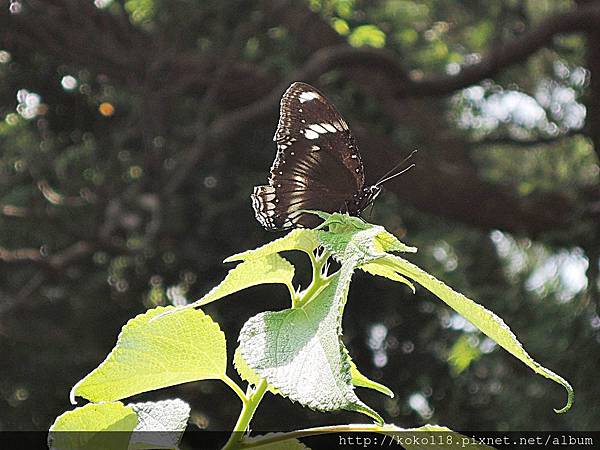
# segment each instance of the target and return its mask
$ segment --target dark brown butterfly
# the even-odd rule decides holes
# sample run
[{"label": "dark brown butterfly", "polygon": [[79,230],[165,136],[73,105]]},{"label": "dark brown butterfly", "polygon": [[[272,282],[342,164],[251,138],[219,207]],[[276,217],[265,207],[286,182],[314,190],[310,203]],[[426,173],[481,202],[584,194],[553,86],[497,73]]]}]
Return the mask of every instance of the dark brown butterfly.
[{"label": "dark brown butterfly", "polygon": [[301,210],[319,210],[327,212],[346,212],[352,215],[357,215],[373,202],[381,190],[380,186],[386,179],[370,186],[365,186],[364,169],[356,142],[345,121],[333,105],[315,88],[305,83],[295,82],[285,91],[280,104],[280,117],[274,140],[277,144],[277,153],[270,172],[269,184],[255,187],[251,196],[256,218],[267,230],[281,230],[297,227],[313,227],[321,223],[319,218]]}]

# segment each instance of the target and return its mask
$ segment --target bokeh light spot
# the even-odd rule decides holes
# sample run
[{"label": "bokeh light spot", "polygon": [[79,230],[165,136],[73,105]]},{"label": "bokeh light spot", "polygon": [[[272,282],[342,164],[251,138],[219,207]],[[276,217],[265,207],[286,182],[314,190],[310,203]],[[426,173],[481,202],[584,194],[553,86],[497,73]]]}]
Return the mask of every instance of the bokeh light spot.
[{"label": "bokeh light spot", "polygon": [[101,114],[106,117],[110,117],[114,114],[115,110],[114,106],[110,103],[108,102],[104,102],[99,105],[98,109],[100,113]]}]

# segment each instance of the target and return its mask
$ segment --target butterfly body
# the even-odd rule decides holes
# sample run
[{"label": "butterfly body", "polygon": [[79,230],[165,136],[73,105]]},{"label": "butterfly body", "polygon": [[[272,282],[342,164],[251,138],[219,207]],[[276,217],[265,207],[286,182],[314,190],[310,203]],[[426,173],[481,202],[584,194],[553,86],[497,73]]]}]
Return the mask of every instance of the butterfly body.
[{"label": "butterfly body", "polygon": [[281,101],[279,122],[274,138],[277,145],[277,153],[270,172],[269,184],[255,187],[251,197],[257,220],[268,230],[281,230],[297,227],[313,227],[319,224],[320,219],[302,210],[319,210],[327,212],[345,212],[356,216],[369,205],[380,192],[379,185],[365,186],[364,169],[355,140],[346,123],[334,106],[316,89],[308,84],[297,82],[292,84],[284,94]]}]

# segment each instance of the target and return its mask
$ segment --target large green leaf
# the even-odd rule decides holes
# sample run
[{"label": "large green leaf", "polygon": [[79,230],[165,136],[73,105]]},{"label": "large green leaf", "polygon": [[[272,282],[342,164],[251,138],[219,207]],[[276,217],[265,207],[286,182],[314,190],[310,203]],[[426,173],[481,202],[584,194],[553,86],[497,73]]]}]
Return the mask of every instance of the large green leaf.
[{"label": "large green leaf", "polygon": [[264,284],[273,284],[280,283],[285,284],[293,293],[292,281],[294,274],[294,266],[277,254],[267,254],[259,258],[252,258],[244,261],[234,268],[230,270],[224,280],[207,294],[199,300],[191,304],[195,307],[202,306],[231,294],[255,285]]},{"label": "large green leaf", "polygon": [[394,255],[389,255],[374,262],[374,264],[379,265],[386,270],[393,270],[399,275],[414,280],[433,293],[494,341],[537,373],[564,386],[568,393],[567,403],[564,407],[556,412],[561,413],[566,412],[573,404],[573,390],[571,386],[565,379],[536,362],[525,350],[514,334],[502,319],[489,310],[450,288],[445,284],[408,261]]},{"label": "large green leaf", "polygon": [[91,403],[64,413],[58,417],[50,428],[48,438],[48,445],[51,450],[127,450],[129,443],[130,437],[138,422],[138,417],[132,408],[124,406],[120,401],[110,403]]},{"label": "large green leaf", "polygon": [[353,269],[350,265],[341,267],[339,272],[332,276],[326,287],[317,294],[315,298],[299,307],[276,312],[266,312],[258,314],[247,321],[240,332],[240,351],[243,358],[252,370],[276,389],[280,394],[311,408],[321,411],[330,411],[343,409],[361,412],[381,422],[380,416],[356,397],[350,371],[350,361],[340,340],[341,326],[341,317]]},{"label": "large green leaf", "polygon": [[186,382],[209,379],[220,379],[224,376],[226,367],[226,344],[224,335],[217,324],[201,311],[192,309],[184,310],[177,314],[168,314],[155,320],[150,319],[174,308],[158,307],[135,317],[124,326],[118,338],[116,346],[102,363],[93,371],[75,385],[71,392],[71,399],[74,403],[75,396],[80,396],[92,401],[111,401],[124,398],[140,393]]}]

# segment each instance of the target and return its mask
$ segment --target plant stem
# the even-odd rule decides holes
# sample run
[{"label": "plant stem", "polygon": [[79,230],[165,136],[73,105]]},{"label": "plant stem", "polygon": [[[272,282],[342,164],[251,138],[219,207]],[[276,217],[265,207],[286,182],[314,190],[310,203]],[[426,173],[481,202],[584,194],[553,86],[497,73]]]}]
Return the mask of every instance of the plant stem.
[{"label": "plant stem", "polygon": [[282,433],[277,434],[254,439],[250,442],[241,444],[242,448],[250,448],[270,444],[287,440],[323,434],[349,432],[380,432],[383,428],[381,426],[374,424],[349,424],[345,425],[338,425],[317,427]]},{"label": "plant stem", "polygon": [[244,393],[237,383],[236,383],[229,377],[225,374],[221,380],[235,392],[241,400],[244,406],[248,403],[248,397]]},{"label": "plant stem", "polygon": [[241,442],[240,442],[249,426],[249,424],[253,416],[267,389],[267,381],[262,378],[260,382],[255,388],[248,398],[246,403],[243,406],[234,429],[228,441],[225,445],[222,450],[232,450],[241,447]]},{"label": "plant stem", "polygon": [[309,252],[309,256],[313,270],[311,284],[302,292],[301,292],[294,303],[294,307],[300,307],[302,306],[327,285],[328,277],[322,275],[322,271],[331,253],[325,251],[319,257],[315,257],[315,255]]}]

